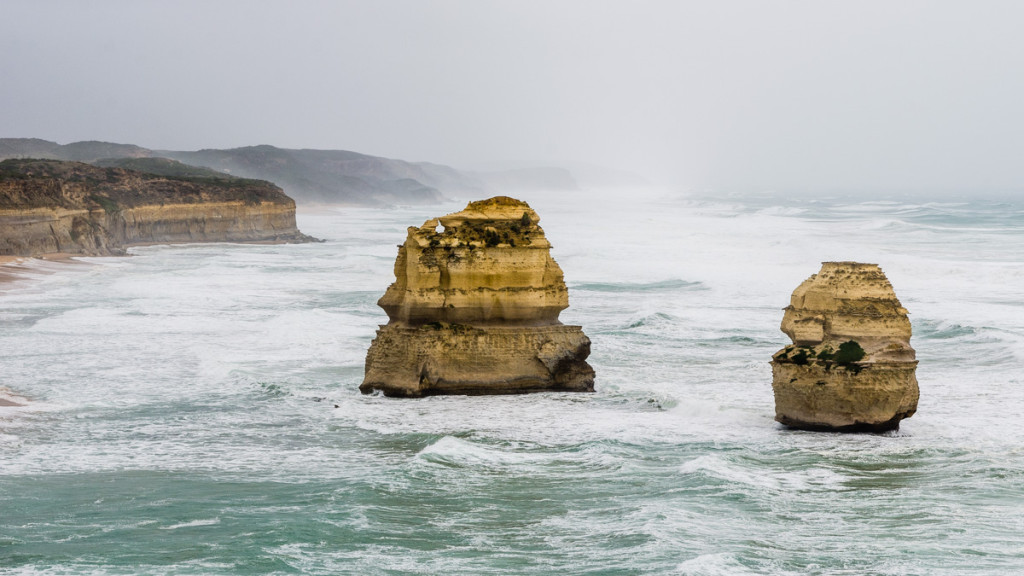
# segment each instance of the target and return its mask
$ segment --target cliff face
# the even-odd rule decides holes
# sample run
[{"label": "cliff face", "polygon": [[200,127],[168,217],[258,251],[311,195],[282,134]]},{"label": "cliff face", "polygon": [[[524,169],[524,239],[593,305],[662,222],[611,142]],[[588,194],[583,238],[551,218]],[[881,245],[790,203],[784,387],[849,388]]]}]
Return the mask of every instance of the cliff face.
[{"label": "cliff face", "polygon": [[295,227],[294,210],[278,204],[268,203],[252,206],[229,203],[175,204],[129,208],[112,213],[101,210],[34,209],[26,210],[0,210],[0,254],[26,256],[60,252],[87,255],[119,255],[125,253],[125,248],[133,244],[195,242],[241,242],[264,241],[298,242],[307,240]]},{"label": "cliff face", "polygon": [[367,356],[365,380],[360,388],[365,394],[379,388],[387,395],[410,396],[445,393],[494,394],[549,390],[593,391],[594,372],[586,362],[591,343],[578,326],[562,326],[557,317],[568,305],[568,293],[560,268],[550,255],[550,244],[537,224],[540,218],[526,203],[506,197],[498,197],[469,204],[465,210],[409,228],[407,240],[400,248],[395,267],[396,280],[378,303],[389,315],[389,324],[380,328]]},{"label": "cliff face", "polygon": [[898,428],[900,420],[914,415],[919,397],[914,349],[910,346],[911,328],[906,309],[902,307],[885,275],[877,265],[851,262],[825,262],[818,273],[805,281],[795,290],[780,327],[794,342],[774,355],[772,362],[777,421],[796,428],[844,430],[884,430]]},{"label": "cliff face", "polygon": [[310,239],[298,231],[295,224],[294,202],[271,183],[238,179],[168,178],[116,168],[99,168],[80,163],[37,160],[7,160],[0,163],[0,254],[28,256],[55,252],[90,255],[122,254],[127,246],[140,243],[161,242],[266,241],[301,242]]}]

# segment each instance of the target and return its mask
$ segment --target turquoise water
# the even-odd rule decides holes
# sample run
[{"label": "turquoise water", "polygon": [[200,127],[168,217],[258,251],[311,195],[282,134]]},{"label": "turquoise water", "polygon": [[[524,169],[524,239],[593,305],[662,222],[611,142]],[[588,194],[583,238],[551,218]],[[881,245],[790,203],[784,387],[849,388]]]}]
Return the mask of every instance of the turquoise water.
[{"label": "turquoise water", "polygon": [[[393,278],[391,267],[406,228],[465,204],[388,210],[338,209],[300,215],[300,228],[328,242],[293,246],[204,245],[139,247],[131,258],[91,258],[0,294],[0,384],[32,399],[26,408],[0,408],[0,574],[1010,574],[1024,571],[1024,204],[1004,201],[944,202],[675,198],[635,193],[598,199],[530,197],[565,272],[572,305],[562,320],[582,325],[592,340],[597,393],[498,397],[438,397],[404,401],[358,394],[365,351],[384,314],[374,303]],[[894,434],[844,435],[789,431],[775,425],[768,358],[788,341],[777,327],[791,291],[826,259],[879,262],[912,315],[922,396],[919,411]]]}]

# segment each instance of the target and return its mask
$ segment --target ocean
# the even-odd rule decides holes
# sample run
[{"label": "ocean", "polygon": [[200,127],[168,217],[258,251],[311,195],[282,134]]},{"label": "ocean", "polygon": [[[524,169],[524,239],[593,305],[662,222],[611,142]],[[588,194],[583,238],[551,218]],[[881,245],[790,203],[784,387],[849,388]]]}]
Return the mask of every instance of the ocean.
[{"label": "ocean", "polygon": [[[81,258],[81,263],[54,266],[0,295],[0,385],[32,400],[27,407],[0,407],[0,574],[466,574],[899,575],[1020,574],[1024,567],[1024,201],[1002,198],[885,199],[675,196],[649,190],[525,196],[538,213],[571,292],[563,322],[582,325],[591,339],[597,392],[403,399],[359,395],[366,349],[386,314],[374,304],[392,280],[394,259],[407,227],[463,207],[468,198],[440,205],[379,209],[342,207],[299,213],[301,231],[327,241],[301,245],[210,244],[138,247],[126,258]],[[921,395],[918,413],[889,434],[839,434],[788,430],[775,423],[769,357],[790,341],[778,328],[792,291],[829,259],[879,263],[912,316]]]}]

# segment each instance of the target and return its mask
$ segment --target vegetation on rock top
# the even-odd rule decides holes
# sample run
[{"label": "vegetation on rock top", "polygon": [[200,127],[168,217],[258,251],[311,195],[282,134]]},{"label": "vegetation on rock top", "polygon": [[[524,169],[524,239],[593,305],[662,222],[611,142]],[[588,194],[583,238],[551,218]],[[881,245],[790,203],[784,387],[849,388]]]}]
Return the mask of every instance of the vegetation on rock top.
[{"label": "vegetation on rock top", "polygon": [[[185,204],[240,201],[251,205],[267,202],[279,204],[294,204],[277,185],[261,180],[244,179],[218,174],[214,177],[173,161],[162,162],[158,159],[126,159],[142,168],[148,168],[164,174],[112,166],[102,167],[76,162],[39,159],[10,159],[0,161],[0,208],[101,208],[110,213],[122,208],[146,205]],[[147,160],[138,165],[137,160]]]}]

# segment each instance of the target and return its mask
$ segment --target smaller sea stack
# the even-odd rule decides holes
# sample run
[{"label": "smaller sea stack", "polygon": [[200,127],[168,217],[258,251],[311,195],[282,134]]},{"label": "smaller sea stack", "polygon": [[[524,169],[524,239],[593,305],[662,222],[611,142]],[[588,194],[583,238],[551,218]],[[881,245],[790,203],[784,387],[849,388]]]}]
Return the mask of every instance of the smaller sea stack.
[{"label": "smaller sea stack", "polygon": [[911,324],[891,285],[878,265],[853,262],[824,262],[820,271],[803,282],[792,294],[791,303],[785,310],[781,328],[794,342],[776,353],[771,361],[777,421],[791,428],[840,431],[881,431],[897,429],[901,420],[915,414],[919,397],[914,349],[910,346]]},{"label": "smaller sea stack", "polygon": [[590,352],[590,341],[579,326],[564,326],[557,317],[568,305],[568,293],[561,269],[550,255],[550,245],[538,223],[540,218],[525,202],[501,196],[471,203],[462,211],[425,222],[421,227],[409,227],[406,242],[398,248],[394,282],[378,303],[389,315],[389,324],[381,326],[367,353],[362,393],[379,390],[388,396],[416,397],[435,394],[508,394],[550,390],[593,391],[594,371],[585,361]]}]

